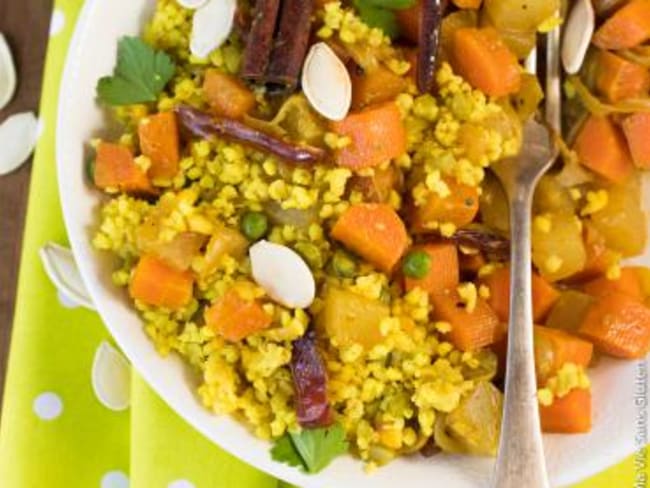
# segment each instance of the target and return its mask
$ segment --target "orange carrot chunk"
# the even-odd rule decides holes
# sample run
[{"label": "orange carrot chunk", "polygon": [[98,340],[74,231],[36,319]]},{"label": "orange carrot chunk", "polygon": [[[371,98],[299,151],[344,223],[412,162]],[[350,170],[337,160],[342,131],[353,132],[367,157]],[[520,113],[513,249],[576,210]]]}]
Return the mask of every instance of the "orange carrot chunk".
[{"label": "orange carrot chunk", "polygon": [[419,41],[419,37],[421,22],[422,6],[423,4],[422,0],[417,0],[414,5],[405,9],[394,10],[400,32],[401,36],[402,36],[413,43],[417,44]]},{"label": "orange carrot chunk", "polygon": [[646,94],[650,86],[650,74],[646,68],[640,65],[625,59],[617,55],[607,51],[601,51],[598,56],[598,65],[596,79],[596,86],[599,92],[606,97],[607,100],[614,103],[627,98],[643,97]]},{"label": "orange carrot chunk", "polygon": [[593,43],[600,48],[615,50],[631,48],[641,44],[650,38],[650,0],[631,0],[624,6],[607,19],[594,35],[593,39]]},{"label": "orange carrot chunk", "polygon": [[145,171],[136,164],[131,150],[121,145],[103,142],[100,142],[96,149],[96,155],[95,166],[93,175],[95,184],[98,188],[105,189],[116,189],[123,192],[148,194],[155,193],[155,191],[146,175]]},{"label": "orange carrot chunk", "polygon": [[459,28],[454,34],[452,46],[452,64],[456,72],[476,88],[491,96],[502,97],[519,91],[521,84],[521,69],[516,57],[502,40],[497,30],[491,27],[479,28],[468,28]]},{"label": "orange carrot chunk", "polygon": [[455,245],[448,243],[438,243],[436,244],[425,244],[413,247],[413,251],[424,251],[430,258],[430,265],[427,274],[422,278],[418,279],[405,276],[404,281],[405,290],[409,291],[417,287],[427,292],[432,295],[441,293],[448,289],[455,289],[459,283],[459,274],[458,253]]},{"label": "orange carrot chunk", "polygon": [[620,277],[614,280],[607,279],[606,277],[601,277],[586,283],[583,287],[584,292],[595,297],[598,297],[615,291],[624,293],[642,302],[644,296],[641,287],[640,278],[635,268],[630,267],[622,267]]},{"label": "orange carrot chunk", "polygon": [[616,357],[633,359],[645,356],[650,349],[650,309],[641,302],[624,293],[616,291],[600,297],[589,307],[578,332],[593,343],[597,348],[603,352]]},{"label": "orange carrot chunk", "polygon": [[151,160],[151,166],[148,171],[148,174],[151,179],[171,179],[178,173],[180,156],[179,149],[179,136],[176,115],[172,112],[164,112],[142,119],[139,124],[138,130],[141,152]]},{"label": "orange carrot chunk", "polygon": [[498,318],[489,305],[482,299],[478,297],[475,308],[469,312],[462,302],[456,290],[447,290],[446,292],[432,296],[431,300],[434,308],[433,315],[436,320],[447,322],[451,325],[451,330],[448,334],[451,343],[461,351],[472,351],[493,344],[503,337],[505,331]]},{"label": "orange carrot chunk", "polygon": [[187,271],[180,271],[151,255],[145,255],[140,259],[133,274],[129,289],[131,297],[148,305],[174,310],[182,308],[191,301],[193,293],[193,275]]},{"label": "orange carrot chunk", "polygon": [[404,78],[394,73],[389,69],[379,65],[371,71],[365,71],[361,68],[357,69],[352,69],[350,75],[352,83],[352,106],[353,110],[358,110],[370,105],[389,101],[394,99],[406,89],[406,82]]},{"label": "orange carrot chunk", "polygon": [[353,251],[383,271],[390,272],[404,253],[408,245],[408,236],[404,224],[393,208],[387,204],[380,204],[364,203],[351,206],[339,217],[331,232],[332,237],[340,241]]},{"label": "orange carrot chunk", "polygon": [[650,113],[646,112],[640,112],[631,115],[625,118],[622,123],[623,130],[634,164],[641,169],[650,169]]},{"label": "orange carrot chunk", "polygon": [[332,130],[342,136],[346,136],[351,139],[351,143],[336,153],[336,164],[353,169],[360,169],[376,166],[399,156],[406,152],[406,131],[401,118],[401,114],[396,104],[392,102],[370,106],[362,111],[350,114],[343,121],[332,123]]},{"label": "orange carrot chunk", "polygon": [[236,119],[240,118],[255,107],[255,98],[253,94],[240,79],[233,76],[214,69],[211,69],[206,72],[203,87],[203,92],[213,112],[218,115]]},{"label": "orange carrot chunk", "polygon": [[593,353],[593,345],[587,341],[562,330],[539,326],[535,326],[534,331],[535,353],[535,359],[537,378],[542,382],[550,377],[554,376],[561,368],[565,363],[571,363],[586,368],[590,363]]},{"label": "orange carrot chunk", "polygon": [[581,128],[575,142],[574,149],[577,153],[581,163],[601,176],[615,183],[621,183],[629,177],[633,169],[633,165],[623,136],[620,131],[608,117],[591,115],[585,122]]},{"label": "orange carrot chunk", "polygon": [[[510,294],[510,273],[509,266],[497,269],[491,273],[483,280],[485,284],[490,290],[490,295],[488,302],[501,321],[507,322],[509,318]],[[532,286],[533,316],[535,321],[540,321],[545,317],[559,297],[559,292],[547,281],[538,274],[533,271],[532,278]]]},{"label": "orange carrot chunk", "polygon": [[552,405],[546,406],[540,405],[540,416],[542,431],[548,433],[585,433],[590,431],[591,427],[591,392],[586,389],[575,388],[562,398],[554,398]]},{"label": "orange carrot chunk", "polygon": [[439,223],[451,223],[458,227],[471,223],[477,215],[479,208],[478,188],[458,183],[452,179],[444,179],[451,193],[443,198],[436,192],[430,191],[426,197],[426,201],[421,205],[412,205],[409,211],[409,219],[411,226],[411,231],[415,233],[424,233],[433,232]]},{"label": "orange carrot chunk", "polygon": [[230,289],[210,307],[205,310],[205,324],[227,340],[232,342],[236,342],[241,340],[252,334],[268,328],[272,322],[271,316],[267,314],[259,303],[254,300],[250,301],[242,298],[236,290]]}]

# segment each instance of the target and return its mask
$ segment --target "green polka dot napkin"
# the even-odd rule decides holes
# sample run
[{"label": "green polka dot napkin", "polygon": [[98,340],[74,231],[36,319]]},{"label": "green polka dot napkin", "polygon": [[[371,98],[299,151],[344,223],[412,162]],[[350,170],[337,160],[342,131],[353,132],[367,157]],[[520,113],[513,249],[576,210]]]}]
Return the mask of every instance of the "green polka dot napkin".
[{"label": "green polka dot napkin", "polygon": [[[216,488],[222,487],[255,488],[277,487],[283,484],[227,454],[201,436],[168,408],[128,366],[111,344],[111,338],[97,315],[72,303],[58,294],[46,275],[38,255],[40,247],[51,241],[66,245],[66,237],[59,208],[54,161],[55,120],[59,83],[65,55],[82,0],[55,0],[40,115],[42,132],[35,156],[10,358],[0,426],[0,487],[5,488]],[[634,461],[633,457],[574,488],[634,487]],[[112,382],[112,398],[98,398],[94,390],[106,387],[105,382]],[[92,383],[91,372],[96,361],[109,366]]]}]

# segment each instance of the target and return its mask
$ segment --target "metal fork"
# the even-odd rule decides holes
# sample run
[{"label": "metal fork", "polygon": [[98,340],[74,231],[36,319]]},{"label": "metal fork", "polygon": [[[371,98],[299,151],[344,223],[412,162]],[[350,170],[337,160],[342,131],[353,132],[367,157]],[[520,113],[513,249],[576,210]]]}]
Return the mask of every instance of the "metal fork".
[{"label": "metal fork", "polygon": [[510,279],[510,311],[504,409],[499,449],[492,484],[496,488],[549,488],[540,425],[534,359],[531,284],[531,210],[535,187],[542,175],[550,168],[556,157],[557,153],[552,132],[560,133],[561,128],[559,43],[560,33],[557,27],[546,36],[546,99],[545,114],[546,122],[551,129],[531,118],[524,126],[522,151],[518,157],[500,164],[497,172],[508,198],[510,210],[511,254]]}]

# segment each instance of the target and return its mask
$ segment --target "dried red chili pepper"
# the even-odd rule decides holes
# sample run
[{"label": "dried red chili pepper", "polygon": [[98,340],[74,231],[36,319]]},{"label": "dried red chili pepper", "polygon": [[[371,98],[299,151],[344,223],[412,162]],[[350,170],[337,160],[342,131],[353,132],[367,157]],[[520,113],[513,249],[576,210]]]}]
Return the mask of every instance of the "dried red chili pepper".
[{"label": "dried red chili pepper", "polygon": [[180,123],[188,131],[197,137],[208,138],[215,136],[225,137],[250,146],[256,149],[270,153],[281,159],[295,163],[311,164],[316,163],[323,159],[326,152],[322,149],[310,146],[298,146],[253,128],[237,120],[215,116],[186,105],[180,105],[175,109]]},{"label": "dried red chili pepper", "polygon": [[327,381],[326,370],[317,348],[315,331],[309,328],[304,336],[293,342],[292,356],[290,365],[296,397],[296,407],[298,422],[303,427],[321,427],[328,426],[334,421],[327,396]]}]

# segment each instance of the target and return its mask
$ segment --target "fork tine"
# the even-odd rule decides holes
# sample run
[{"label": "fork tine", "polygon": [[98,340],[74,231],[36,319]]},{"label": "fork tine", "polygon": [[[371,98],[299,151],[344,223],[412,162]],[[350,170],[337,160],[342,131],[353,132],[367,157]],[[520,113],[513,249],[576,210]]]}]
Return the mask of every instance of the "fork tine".
[{"label": "fork tine", "polygon": [[546,51],[546,80],[545,95],[546,99],[545,112],[546,120],[549,125],[557,134],[561,134],[562,129],[561,114],[561,67],[560,53],[561,31],[559,25],[547,34],[545,43]]}]

